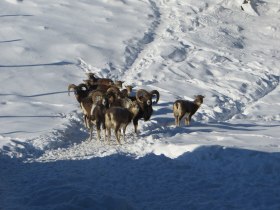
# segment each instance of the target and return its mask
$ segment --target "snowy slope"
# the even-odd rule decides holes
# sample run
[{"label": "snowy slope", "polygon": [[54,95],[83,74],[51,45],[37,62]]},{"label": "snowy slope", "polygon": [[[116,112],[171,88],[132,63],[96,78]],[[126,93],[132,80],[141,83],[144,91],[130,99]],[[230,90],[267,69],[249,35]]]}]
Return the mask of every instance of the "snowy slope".
[{"label": "snowy slope", "polygon": [[[280,139],[279,135],[280,119],[279,81],[280,71],[280,3],[276,0],[266,1],[252,0],[247,3],[239,0],[182,1],[152,0],[98,0],[94,1],[44,0],[2,0],[0,4],[0,76],[0,209],[279,209],[279,164]],[[154,106],[154,114],[149,122],[139,121],[140,135],[135,135],[131,124],[127,130],[127,142],[119,146],[114,142],[110,145],[94,140],[88,141],[88,132],[83,126],[80,108],[73,95],[67,96],[67,86],[72,83],[80,84],[88,72],[94,72],[100,77],[107,77],[133,85],[135,90],[142,88],[149,90],[157,89],[161,95],[159,103]],[[190,126],[175,127],[171,104],[177,99],[192,99],[195,94],[206,95],[204,103],[194,116]]]}]

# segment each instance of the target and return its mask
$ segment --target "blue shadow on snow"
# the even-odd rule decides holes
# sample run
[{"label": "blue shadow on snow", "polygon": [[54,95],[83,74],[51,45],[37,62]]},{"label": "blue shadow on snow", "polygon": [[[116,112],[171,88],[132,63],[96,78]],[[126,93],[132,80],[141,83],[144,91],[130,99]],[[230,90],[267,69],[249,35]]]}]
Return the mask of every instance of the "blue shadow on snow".
[{"label": "blue shadow on snow", "polygon": [[82,209],[159,209],[163,210],[204,209],[244,209],[248,210],[263,209],[279,210],[280,206],[279,198],[280,194],[280,153],[269,153],[233,148],[224,148],[219,146],[199,147],[192,152],[187,152],[175,159],[170,159],[162,155],[158,156],[152,154],[136,159],[130,156],[120,154],[83,160],[66,160],[51,162],[39,162],[25,163],[16,158],[12,159],[0,155],[0,204],[1,209],[41,210],[50,209],[68,210],[73,209],[77,210]]}]

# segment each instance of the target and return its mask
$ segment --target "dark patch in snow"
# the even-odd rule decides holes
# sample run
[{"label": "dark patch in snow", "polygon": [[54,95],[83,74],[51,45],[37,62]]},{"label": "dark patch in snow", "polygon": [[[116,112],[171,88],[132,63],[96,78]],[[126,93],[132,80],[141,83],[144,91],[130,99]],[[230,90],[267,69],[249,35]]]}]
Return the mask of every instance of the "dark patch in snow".
[{"label": "dark patch in snow", "polygon": [[186,59],[186,55],[187,53],[185,49],[183,48],[176,48],[172,53],[168,55],[168,58],[174,61],[175,62],[181,62],[185,60]]}]

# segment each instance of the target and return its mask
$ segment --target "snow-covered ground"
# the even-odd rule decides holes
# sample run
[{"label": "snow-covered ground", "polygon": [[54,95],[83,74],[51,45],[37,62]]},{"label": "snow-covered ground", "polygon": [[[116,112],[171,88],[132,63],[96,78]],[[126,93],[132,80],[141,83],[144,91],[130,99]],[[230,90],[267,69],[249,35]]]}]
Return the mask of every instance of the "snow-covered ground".
[{"label": "snow-covered ground", "polygon": [[[280,67],[280,2],[276,0],[264,1],[252,0],[245,4],[242,0],[211,0],[207,1],[159,0],[82,0],[78,1],[64,0],[1,0],[0,5],[0,150],[0,209],[66,209],[239,209],[280,209],[280,134],[280,90],[279,85]],[[86,72],[93,72],[100,76],[125,81],[125,85],[134,85],[134,92],[141,88],[149,90],[157,89],[161,95],[159,103],[153,106],[154,112],[149,122],[139,121],[139,135],[133,134],[133,126],[129,125],[127,132],[127,142],[119,146],[115,141],[110,145],[97,141],[95,131],[93,140],[88,140],[88,132],[84,127],[80,108],[72,93],[68,97],[67,88],[70,83],[79,84],[86,78]],[[198,94],[206,95],[204,103],[194,116],[190,126],[175,127],[171,104],[177,99],[191,99]]]}]

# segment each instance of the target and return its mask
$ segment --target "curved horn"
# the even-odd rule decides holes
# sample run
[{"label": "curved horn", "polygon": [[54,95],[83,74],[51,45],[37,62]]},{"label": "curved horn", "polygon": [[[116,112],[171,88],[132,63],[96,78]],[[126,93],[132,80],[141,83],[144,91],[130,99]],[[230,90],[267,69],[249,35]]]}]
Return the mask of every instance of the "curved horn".
[{"label": "curved horn", "polygon": [[144,101],[142,100],[146,98],[150,95],[149,94],[146,90],[142,89],[139,89],[136,93],[136,97],[137,101],[143,103]]},{"label": "curved horn", "polygon": [[97,90],[93,92],[91,96],[92,98],[93,103],[96,104],[102,97],[103,99],[104,93],[101,91]]},{"label": "curved horn", "polygon": [[157,90],[153,90],[149,93],[153,96],[152,97],[155,95],[157,97],[155,102],[153,103],[157,104],[159,100],[160,96],[159,92]]},{"label": "curved horn", "polygon": [[70,97],[70,90],[72,89],[76,89],[78,87],[74,84],[70,84],[68,87],[68,94]]}]

